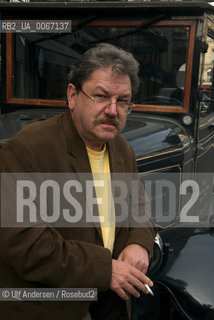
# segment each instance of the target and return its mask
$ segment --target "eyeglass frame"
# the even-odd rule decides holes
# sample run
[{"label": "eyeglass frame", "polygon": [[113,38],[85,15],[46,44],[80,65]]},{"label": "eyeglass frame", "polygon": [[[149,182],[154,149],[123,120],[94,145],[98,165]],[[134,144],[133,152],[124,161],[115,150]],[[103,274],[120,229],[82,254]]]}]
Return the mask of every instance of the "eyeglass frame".
[{"label": "eyeglass frame", "polygon": [[[127,115],[130,114],[132,110],[135,106],[136,105],[131,102],[125,102],[125,101],[121,104],[124,104],[125,106],[125,104],[129,106],[127,112],[125,112],[123,113]],[[97,102],[96,98],[94,98],[90,96],[81,88],[78,90],[81,91],[86,97],[92,101],[92,102],[100,104],[105,102],[104,101],[102,102]],[[118,113],[122,113],[119,110],[118,106],[118,102],[111,102],[107,104],[106,107],[108,106],[108,107],[112,104],[116,104],[116,108]],[[107,99],[110,98],[109,96]]]}]

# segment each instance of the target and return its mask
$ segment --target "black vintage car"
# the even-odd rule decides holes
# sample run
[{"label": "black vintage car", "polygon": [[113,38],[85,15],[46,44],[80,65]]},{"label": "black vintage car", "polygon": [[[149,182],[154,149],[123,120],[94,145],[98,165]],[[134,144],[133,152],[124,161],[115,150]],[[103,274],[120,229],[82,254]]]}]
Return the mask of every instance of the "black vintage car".
[{"label": "black vintage car", "polygon": [[[154,221],[159,229],[159,236],[156,240],[155,255],[150,267],[149,273],[154,282],[154,297],[142,294],[140,299],[133,300],[132,319],[177,320],[187,319],[196,320],[214,320],[214,282],[213,274],[214,256],[213,205],[214,132],[214,7],[204,1],[137,1],[103,2],[83,1],[38,3],[33,1],[28,3],[0,3],[1,25],[1,93],[0,142],[1,146],[14,134],[30,122],[43,120],[66,109],[65,88],[70,67],[83,52],[100,42],[112,43],[132,52],[140,64],[140,88],[134,100],[136,107],[129,117],[123,133],[135,151],[140,176],[150,196]],[[160,189],[155,188],[158,180]]]}]

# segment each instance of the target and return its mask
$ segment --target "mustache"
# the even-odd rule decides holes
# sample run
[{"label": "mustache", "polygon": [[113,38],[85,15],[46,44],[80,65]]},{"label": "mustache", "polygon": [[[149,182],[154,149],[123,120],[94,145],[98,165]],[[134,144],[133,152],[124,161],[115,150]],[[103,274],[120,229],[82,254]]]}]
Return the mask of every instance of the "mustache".
[{"label": "mustache", "polygon": [[98,124],[107,123],[112,125],[119,129],[121,126],[121,121],[116,117],[112,117],[107,116],[100,118],[101,117],[97,117],[96,121],[95,119],[95,124],[98,125]]}]

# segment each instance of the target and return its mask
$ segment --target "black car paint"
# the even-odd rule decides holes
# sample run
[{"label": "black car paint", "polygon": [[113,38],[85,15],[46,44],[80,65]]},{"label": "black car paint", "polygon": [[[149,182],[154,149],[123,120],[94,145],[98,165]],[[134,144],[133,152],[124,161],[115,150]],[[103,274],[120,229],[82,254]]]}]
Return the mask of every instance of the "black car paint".
[{"label": "black car paint", "polygon": [[156,262],[156,269],[149,274],[154,281],[154,285],[152,289],[155,297],[142,295],[139,299],[133,299],[133,309],[135,310],[132,320],[167,319],[180,320],[180,319],[201,320],[214,320],[214,277],[212,277],[214,260],[214,253],[213,249],[214,243],[214,228],[174,228],[167,230],[160,231],[161,240],[165,243],[164,255],[160,260]]}]

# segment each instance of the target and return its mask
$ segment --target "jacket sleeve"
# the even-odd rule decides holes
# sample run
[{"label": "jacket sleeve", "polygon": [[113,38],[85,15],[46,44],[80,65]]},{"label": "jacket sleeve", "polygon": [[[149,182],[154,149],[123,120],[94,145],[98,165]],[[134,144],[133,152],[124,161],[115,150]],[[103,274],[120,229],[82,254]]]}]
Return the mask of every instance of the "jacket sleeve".
[{"label": "jacket sleeve", "polygon": [[[96,287],[100,290],[105,290],[109,288],[111,277],[112,260],[110,251],[98,245],[84,241],[64,239],[61,233],[56,229],[43,223],[38,226],[22,228],[1,227],[0,238],[0,247],[1,245],[0,259],[12,268],[19,277],[24,280],[44,287],[48,286],[53,287],[85,287],[92,288]],[[21,139],[14,137],[3,148],[0,153],[0,169],[1,173],[24,172],[37,172],[39,167],[36,159],[30,147],[27,143],[23,143]],[[12,215],[15,213],[10,211],[10,206],[2,206],[2,202],[6,199],[1,199],[1,209],[5,208],[6,212],[1,211],[1,215]],[[13,202],[15,194],[11,193],[11,202]],[[1,184],[1,189],[5,187]]]}]

